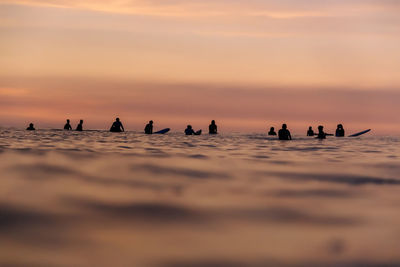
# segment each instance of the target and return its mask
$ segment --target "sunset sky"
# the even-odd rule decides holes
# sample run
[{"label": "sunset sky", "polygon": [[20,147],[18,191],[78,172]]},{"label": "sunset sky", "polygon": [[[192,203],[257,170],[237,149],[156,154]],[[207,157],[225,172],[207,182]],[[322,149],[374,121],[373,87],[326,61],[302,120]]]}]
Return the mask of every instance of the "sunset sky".
[{"label": "sunset sky", "polygon": [[79,119],[85,119],[85,128],[106,129],[118,115],[128,130],[142,130],[147,120],[154,119],[156,128],[170,127],[180,132],[188,124],[205,129],[211,119],[215,119],[222,131],[261,132],[272,126],[278,127],[285,121],[294,132],[304,133],[309,125],[316,127],[321,123],[332,133],[337,123],[343,123],[350,132],[372,128],[375,134],[400,134],[400,1],[393,0],[125,0],[0,0],[0,127],[25,127],[31,120],[39,128],[61,128],[68,117],[74,126]]}]

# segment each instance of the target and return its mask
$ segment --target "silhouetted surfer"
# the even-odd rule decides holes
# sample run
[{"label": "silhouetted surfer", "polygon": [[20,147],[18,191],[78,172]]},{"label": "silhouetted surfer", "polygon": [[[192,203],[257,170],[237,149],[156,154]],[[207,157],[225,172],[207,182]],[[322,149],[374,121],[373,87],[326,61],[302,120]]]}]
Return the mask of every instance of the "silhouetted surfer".
[{"label": "silhouetted surfer", "polygon": [[151,119],[147,125],[146,125],[144,130],[145,132],[145,134],[152,134],[153,132],[153,122]]},{"label": "silhouetted surfer", "polygon": [[33,131],[35,130],[34,125],[35,124],[31,123],[30,122],[29,127],[26,128],[26,130]]},{"label": "silhouetted surfer", "polygon": [[66,123],[64,127],[64,130],[72,130],[72,128],[70,124],[70,120],[68,119],[67,118]]},{"label": "silhouetted surfer", "polygon": [[215,120],[212,120],[210,125],[209,126],[209,134],[215,134],[219,133],[217,131],[217,125],[215,124]]},{"label": "silhouetted surfer", "polygon": [[289,130],[287,130],[287,125],[285,124],[283,124],[281,129],[279,131],[278,130],[279,140],[292,140],[291,135]]},{"label": "silhouetted surfer", "polygon": [[124,128],[119,118],[116,118],[116,120],[112,125],[110,129],[110,132],[124,132]]},{"label": "silhouetted surfer", "polygon": [[310,126],[307,132],[307,136],[314,136],[315,135],[313,130],[311,126]]},{"label": "silhouetted surfer", "polygon": [[187,125],[187,128],[185,130],[185,134],[188,135],[194,135],[195,134],[194,130],[193,130],[191,125]]},{"label": "silhouetted surfer", "polygon": [[318,134],[316,138],[321,139],[326,139],[326,135],[327,135],[323,130],[323,126],[319,125],[321,126],[318,126]]},{"label": "silhouetted surfer", "polygon": [[76,128],[76,131],[83,131],[83,120],[80,120],[80,121]]},{"label": "silhouetted surfer", "polygon": [[337,127],[335,136],[338,137],[343,137],[345,136],[345,132],[342,124],[338,124]]},{"label": "silhouetted surfer", "polygon": [[269,133],[268,131],[268,135],[272,136],[276,136],[277,134],[274,129],[274,127],[271,127]]}]

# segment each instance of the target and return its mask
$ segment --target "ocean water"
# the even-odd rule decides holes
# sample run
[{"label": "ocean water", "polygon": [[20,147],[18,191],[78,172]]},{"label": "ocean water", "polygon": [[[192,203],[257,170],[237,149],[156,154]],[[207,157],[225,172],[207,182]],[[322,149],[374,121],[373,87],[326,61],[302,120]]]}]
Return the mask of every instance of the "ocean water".
[{"label": "ocean water", "polygon": [[154,266],[158,267],[213,266],[400,266],[400,138],[365,135],[357,138],[330,138],[322,140],[297,136],[294,141],[280,141],[271,139],[262,134],[232,134],[188,136],[178,133],[150,136],[135,132],[115,133],[100,131],[74,132],[43,130],[33,132],[1,129],[0,137],[0,266]]}]

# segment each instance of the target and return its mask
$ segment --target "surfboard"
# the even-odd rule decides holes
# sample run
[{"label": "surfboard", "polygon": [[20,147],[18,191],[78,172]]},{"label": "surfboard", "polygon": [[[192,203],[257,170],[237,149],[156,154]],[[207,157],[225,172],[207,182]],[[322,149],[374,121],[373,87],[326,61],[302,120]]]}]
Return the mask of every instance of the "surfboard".
[{"label": "surfboard", "polygon": [[367,129],[367,130],[362,131],[351,135],[347,137],[356,137],[362,135],[371,131],[371,129]]},{"label": "surfboard", "polygon": [[170,128],[166,128],[164,129],[153,133],[156,134],[164,134],[170,131]]},{"label": "surfboard", "polygon": [[194,133],[196,135],[201,135],[202,131],[203,130],[199,130]]}]

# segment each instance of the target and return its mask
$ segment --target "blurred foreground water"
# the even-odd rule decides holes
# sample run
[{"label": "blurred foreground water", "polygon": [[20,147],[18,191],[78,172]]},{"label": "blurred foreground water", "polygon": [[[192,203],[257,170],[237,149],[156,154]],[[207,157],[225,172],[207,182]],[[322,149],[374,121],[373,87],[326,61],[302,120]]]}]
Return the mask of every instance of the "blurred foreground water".
[{"label": "blurred foreground water", "polygon": [[232,134],[213,136],[185,136],[180,133],[149,136],[135,132],[113,133],[94,131],[80,133],[48,130],[32,132],[2,129],[0,135],[0,266],[150,266],[165,267],[196,266],[400,266],[400,138],[362,136],[358,138],[330,138],[326,140],[299,137],[292,141],[272,140],[261,134]]}]

